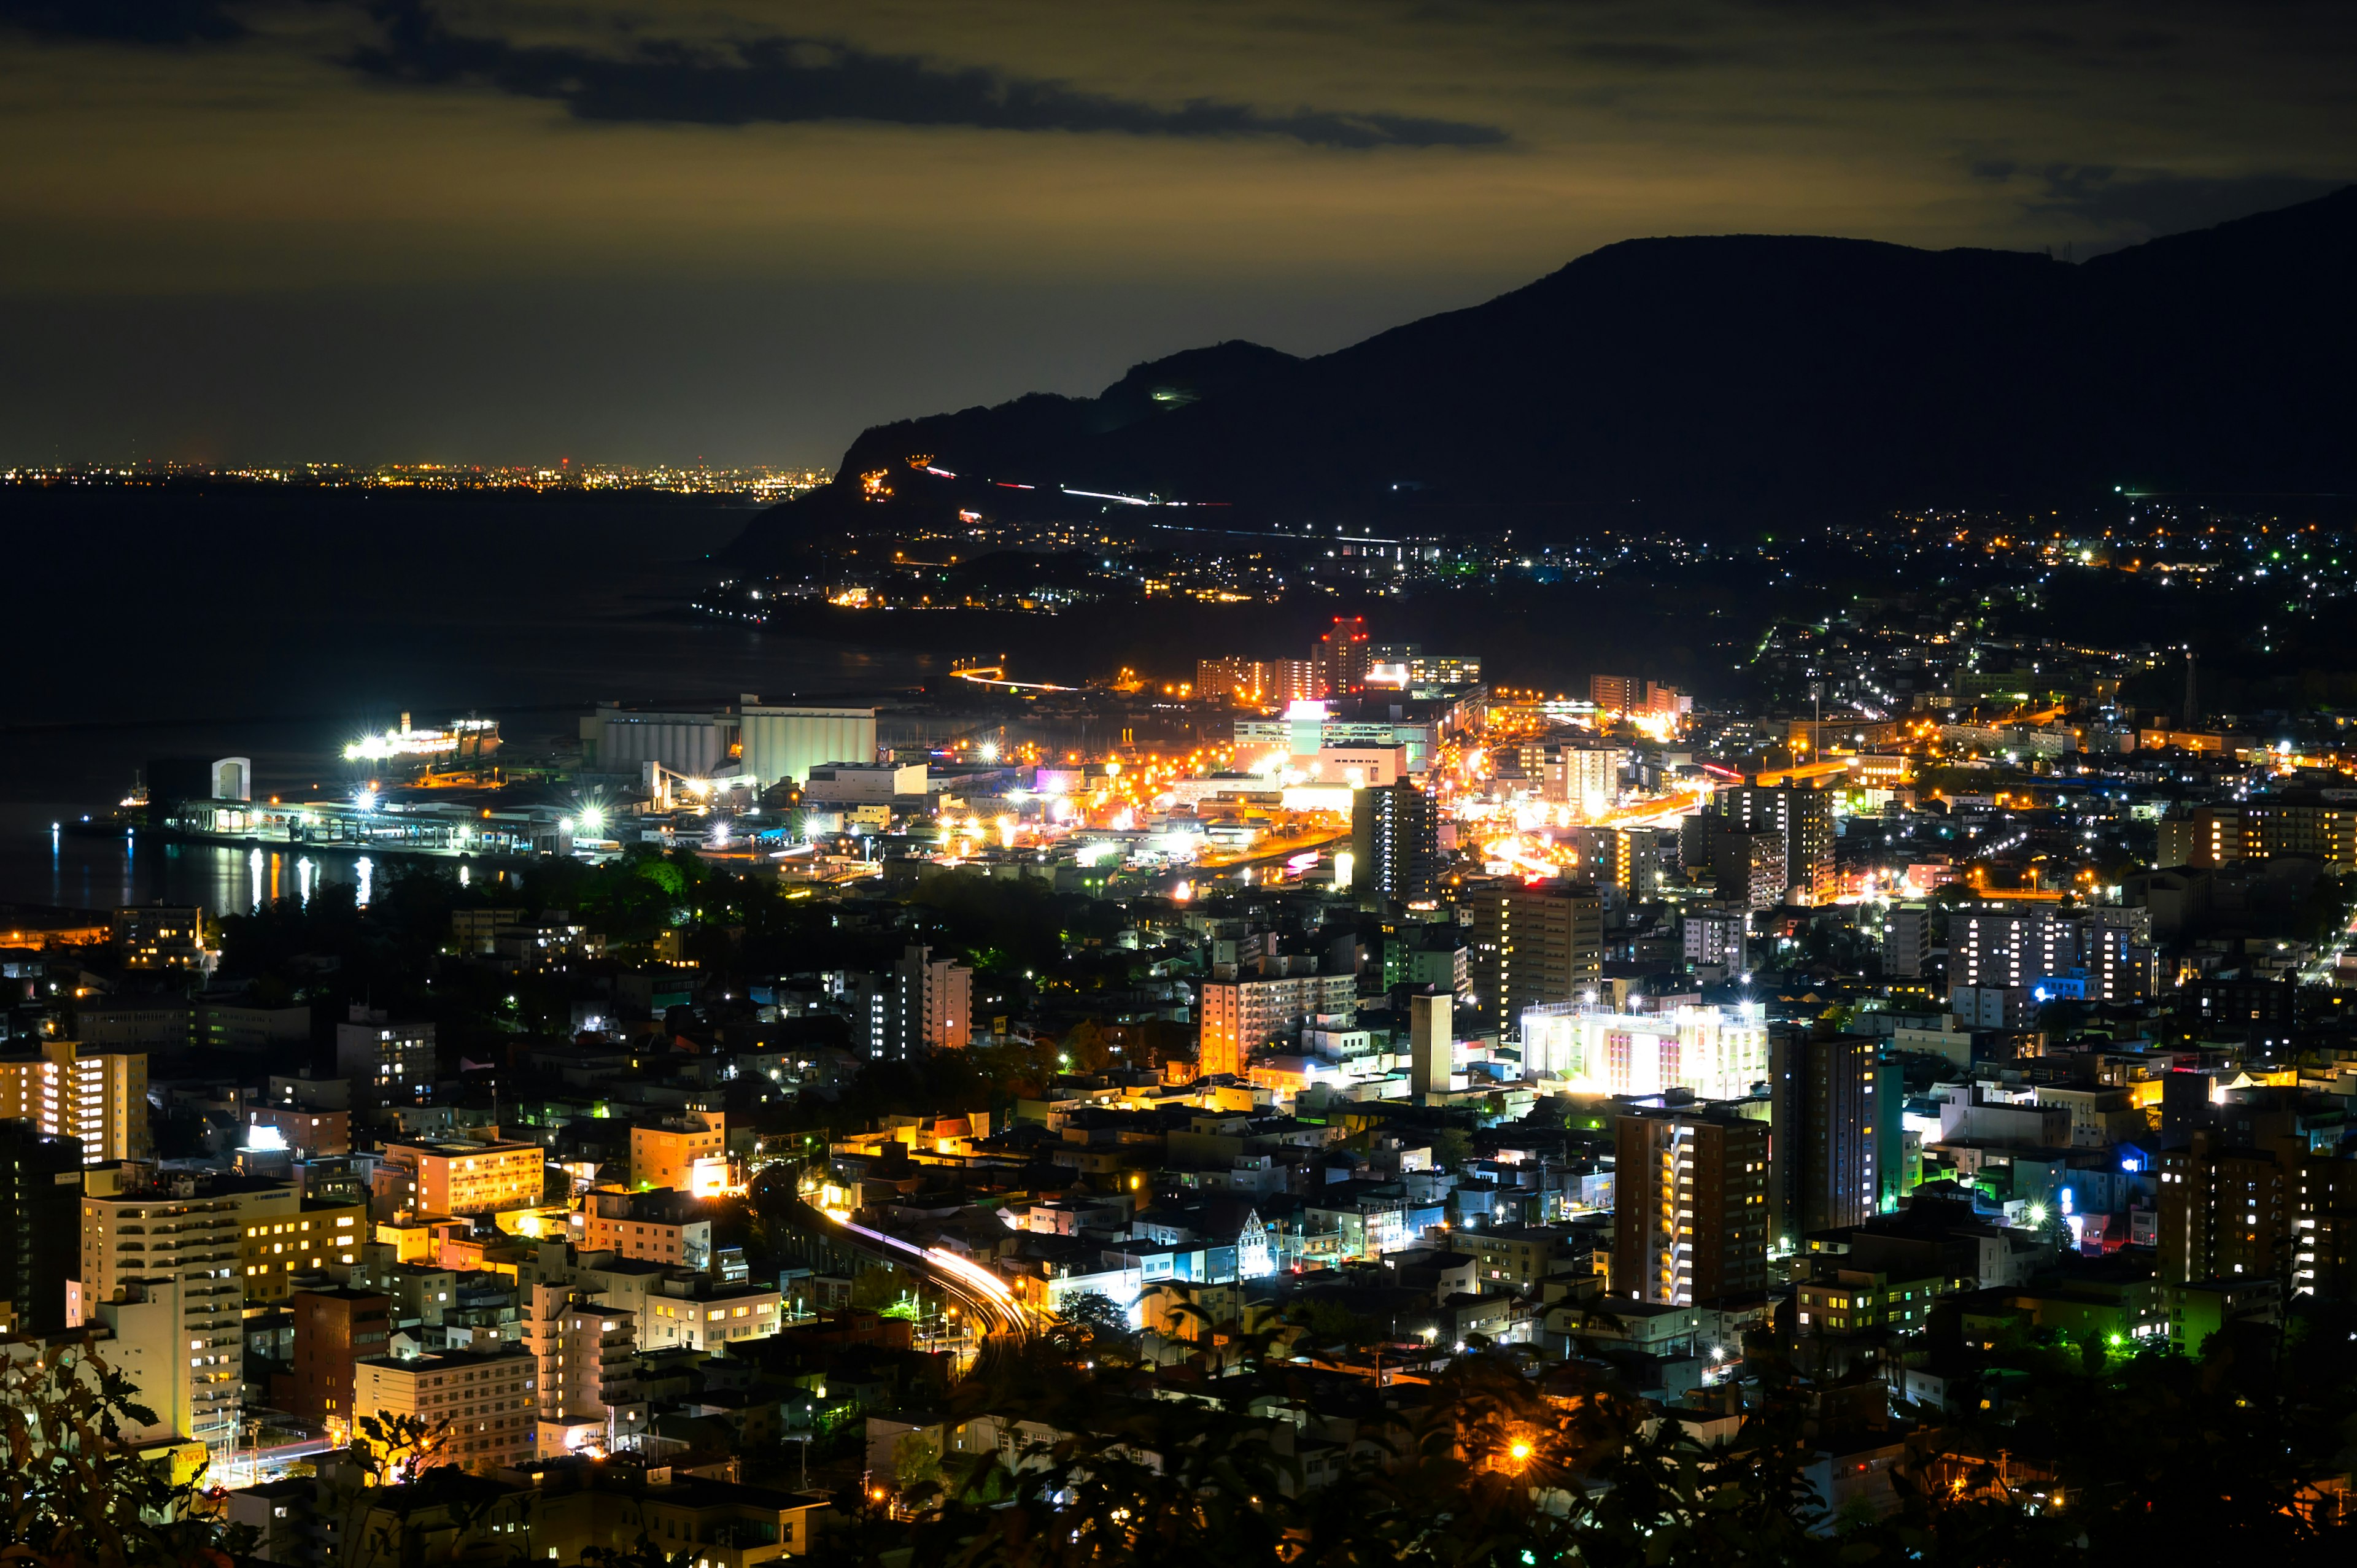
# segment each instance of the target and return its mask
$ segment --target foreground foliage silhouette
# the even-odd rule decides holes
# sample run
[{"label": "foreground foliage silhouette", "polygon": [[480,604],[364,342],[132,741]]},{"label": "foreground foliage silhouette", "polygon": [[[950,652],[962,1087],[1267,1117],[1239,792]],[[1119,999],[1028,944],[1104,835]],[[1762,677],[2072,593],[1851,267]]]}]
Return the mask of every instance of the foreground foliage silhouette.
[{"label": "foreground foliage silhouette", "polygon": [[151,1458],[122,1444],[125,1427],[152,1424],[155,1414],[136,1402],[134,1385],[94,1350],[77,1348],[0,1365],[0,1442],[5,1442],[6,1464],[0,1466],[0,1563],[38,1565],[41,1568],[136,1568],[174,1563],[188,1568],[229,1568],[249,1532],[230,1530],[211,1510],[200,1487],[201,1473],[176,1478],[169,1458]]},{"label": "foreground foliage silhouette", "polygon": [[1251,1382],[1165,1370],[1149,1391],[1135,1374],[1081,1371],[1053,1342],[995,1358],[958,1394],[950,1422],[995,1417],[1007,1435],[995,1452],[948,1454],[911,1475],[898,1517],[857,1507],[821,1548],[822,1561],[899,1568],[1095,1568],[1103,1564],[1234,1564],[1525,1568],[1572,1563],[1615,1568],[1715,1564],[1931,1565],[1981,1568],[2155,1560],[2341,1563],[2357,1544],[2337,1506],[2357,1400],[2342,1325],[2306,1336],[2313,1348],[2296,1383],[2278,1377],[2282,1348],[2225,1348],[2201,1360],[2151,1352],[2090,1373],[2072,1356],[2036,1365],[2008,1419],[1932,1417],[1907,1434],[1890,1467],[1891,1510],[1830,1510],[1811,1477],[1824,1435],[1803,1385],[1769,1386],[1733,1442],[1706,1450],[1641,1401],[1608,1391],[1550,1400],[1523,1364],[1503,1352],[1458,1358],[1374,1430],[1365,1426],[1318,1486],[1265,1419],[1229,1404],[1228,1389],[1283,1406],[1288,1369],[1265,1361]]}]

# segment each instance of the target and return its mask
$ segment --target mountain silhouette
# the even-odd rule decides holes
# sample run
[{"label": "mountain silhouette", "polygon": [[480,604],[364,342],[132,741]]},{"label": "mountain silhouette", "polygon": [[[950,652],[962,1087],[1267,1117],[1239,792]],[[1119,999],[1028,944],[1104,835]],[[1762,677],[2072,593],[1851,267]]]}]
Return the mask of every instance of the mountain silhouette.
[{"label": "mountain silhouette", "polygon": [[1137,366],[1094,400],[1046,395],[872,427],[852,443],[834,484],[759,518],[737,551],[746,560],[817,531],[950,521],[960,508],[1004,517],[1086,517],[1103,503],[1070,490],[1190,503],[1154,517],[1232,526],[1422,520],[1458,530],[1553,517],[1565,527],[1632,505],[1704,528],[1829,510],[2083,500],[2112,490],[2340,491],[2357,489],[2352,277],[2357,275],[2357,186],[2301,205],[2140,244],[2075,265],[2045,255],[1971,249],[1933,252],[1859,240],[1749,235],[1632,240],[1604,247],[1487,304],[1423,318],[1316,359],[1232,341]]}]

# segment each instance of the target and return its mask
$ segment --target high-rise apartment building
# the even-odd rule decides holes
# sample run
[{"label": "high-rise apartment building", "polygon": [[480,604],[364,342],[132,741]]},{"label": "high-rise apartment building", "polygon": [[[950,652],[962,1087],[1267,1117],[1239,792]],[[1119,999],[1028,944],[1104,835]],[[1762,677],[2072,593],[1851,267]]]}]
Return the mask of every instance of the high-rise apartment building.
[{"label": "high-rise apartment building", "polygon": [[1746,830],[1722,827],[1711,836],[1711,863],[1716,897],[1720,902],[1755,912],[1781,906],[1791,891],[1789,857],[1783,833],[1770,830]]},{"label": "high-rise apartment building", "polygon": [[1324,693],[1320,661],[1314,658],[1305,659],[1281,659],[1265,661],[1261,667],[1265,706],[1286,708],[1295,703],[1318,700]]},{"label": "high-rise apartment building", "polygon": [[1749,832],[1774,832],[1782,835],[1785,861],[1785,882],[1794,901],[1810,906],[1830,903],[1837,891],[1834,856],[1835,829],[1831,791],[1792,787],[1739,786],[1717,792],[1712,809],[1728,829]]},{"label": "high-rise apartment building", "polygon": [[1392,903],[1413,903],[1433,899],[1441,865],[1437,836],[1438,811],[1430,795],[1409,779],[1355,791],[1352,811],[1352,849],[1355,862],[1354,884]]},{"label": "high-rise apartment building", "polygon": [[973,968],[949,959],[935,959],[925,945],[909,946],[895,972],[896,1031],[905,1043],[924,1049],[964,1048],[971,1041]]},{"label": "high-rise apartment building", "polygon": [[1879,1038],[1846,1035],[1817,1038],[1803,1027],[1781,1026],[1770,1038],[1771,1218],[1777,1235],[1796,1240],[1813,1231],[1864,1224],[1871,1216],[1896,1208],[1901,1175],[1903,1090],[1898,1066]]},{"label": "high-rise apartment building", "polygon": [[2014,908],[1965,906],[1950,913],[1948,976],[1952,986],[2030,989],[2071,972],[2079,963],[2078,923],[2072,913],[2053,907]]},{"label": "high-rise apartment building", "polygon": [[46,1135],[29,1120],[0,1120],[0,1292],[7,1333],[46,1335],[63,1331],[69,1326],[68,1282],[79,1277],[82,1152],[76,1139]]},{"label": "high-rise apartment building", "polygon": [[81,1203],[81,1318],[105,1321],[122,1341],[138,1344],[142,1402],[156,1411],[159,1429],[207,1443],[224,1443],[233,1432],[242,1404],[243,1242],[248,1226],[293,1219],[299,1215],[299,1197],[292,1186],[248,1178],[175,1173],[127,1185],[118,1170],[88,1171]]},{"label": "high-rise apartment building", "polygon": [[1609,810],[1618,796],[1623,750],[1603,746],[1564,744],[1545,746],[1540,764],[1540,793],[1546,800],[1568,804],[1591,819]]},{"label": "high-rise apartment building", "polygon": [[347,1286],[312,1288],[293,1293],[286,1304],[294,1315],[293,1394],[289,1409],[298,1419],[317,1423],[340,1422],[348,1433],[354,1428],[357,1414],[373,1414],[373,1411],[354,1412],[355,1368],[359,1360],[388,1354],[393,1299],[381,1292]]},{"label": "high-rise apartment building", "polygon": [[2298,1208],[2300,1155],[2279,1138],[2272,1147],[2236,1147],[2226,1143],[2214,1129],[2195,1130],[2188,1148],[2165,1152],[2159,1160],[2159,1277],[2164,1283],[2240,1277],[2280,1276],[2291,1256]]},{"label": "high-rise apartment building", "polygon": [[48,1136],[79,1140],[85,1163],[92,1166],[148,1159],[151,1153],[147,1100],[147,1058],[144,1052],[103,1049],[69,1041],[44,1041],[37,1050],[0,1057],[0,1117],[26,1120]]},{"label": "high-rise apartment building", "polygon": [[1987,904],[1961,906],[1950,913],[1947,971],[1951,987],[2008,989],[2104,1001],[2128,1000],[2150,994],[2153,976],[2148,909],[2107,907],[2083,910]]},{"label": "high-rise apartment building", "polygon": [[529,1314],[524,1324],[524,1343],[536,1360],[535,1391],[539,1418],[553,1422],[606,1421],[609,1409],[608,1388],[626,1377],[638,1344],[636,1314],[605,1301],[593,1283],[574,1280],[562,1283],[536,1283],[530,1287]]},{"label": "high-rise apartment building", "polygon": [[1933,915],[1927,903],[1893,903],[1885,908],[1879,948],[1885,978],[1921,979],[1925,976],[1933,942]]},{"label": "high-rise apartment building", "polygon": [[2082,915],[2081,954],[2085,998],[2094,1001],[2123,1001],[2152,996],[2157,988],[2157,965],[2151,940],[2151,911],[2147,908],[2104,906],[2088,908]]},{"label": "high-rise apartment building", "polygon": [[1680,921],[1683,959],[1691,967],[1715,965],[1738,972],[1748,966],[1746,951],[1750,917],[1749,909],[1695,907],[1684,910]]},{"label": "high-rise apartment building", "polygon": [[1639,1108],[1616,1120],[1615,1238],[1611,1279],[1614,1294],[1672,1306],[1762,1292],[1766,1289],[1771,1137],[1769,1123],[1742,1116],[1730,1107],[1699,1104],[1678,1109]]},{"label": "high-rise apartment building", "polygon": [[210,1280],[200,1273],[185,1279],[158,1275],[123,1286],[117,1297],[92,1305],[85,1320],[102,1326],[111,1337],[102,1352],[111,1367],[133,1383],[135,1402],[152,1414],[150,1422],[124,1421],[123,1439],[132,1446],[188,1439],[216,1448],[230,1443],[237,1432],[242,1410],[243,1346],[241,1314],[233,1282]]},{"label": "high-rise apartment building", "polygon": [[1207,703],[1225,703],[1254,708],[1261,705],[1263,672],[1260,662],[1238,658],[1200,660],[1192,693],[1197,701]]},{"label": "high-rise apartment building", "polygon": [[1590,677],[1588,690],[1590,701],[1600,713],[1615,715],[1623,715],[1639,711],[1642,706],[1645,683],[1641,677],[1597,674]]},{"label": "high-rise apartment building", "polygon": [[1469,974],[1472,993],[1468,1003],[1484,1029],[1512,1029],[1531,1008],[1577,1001],[1600,979],[1602,964],[1602,905],[1594,886],[1560,880],[1527,884],[1505,878],[1469,883],[1459,895],[1472,914]]},{"label": "high-rise apartment building", "polygon": [[1627,891],[1633,900],[1648,900],[1657,896],[1663,870],[1677,865],[1677,840],[1672,832],[1656,829],[1588,826],[1573,830],[1572,842],[1576,844],[1582,871],[1593,883],[1616,886]]},{"label": "high-rise apartment building", "polygon": [[1302,972],[1293,972],[1293,964],[1280,959],[1267,961],[1264,973],[1237,973],[1200,983],[1200,1021],[1198,1059],[1199,1072],[1205,1076],[1243,1074],[1251,1053],[1272,1041],[1297,1033],[1307,1021],[1318,1016],[1339,1016],[1346,1020],[1355,1015],[1357,982],[1353,973],[1315,973],[1313,960],[1298,960]]}]

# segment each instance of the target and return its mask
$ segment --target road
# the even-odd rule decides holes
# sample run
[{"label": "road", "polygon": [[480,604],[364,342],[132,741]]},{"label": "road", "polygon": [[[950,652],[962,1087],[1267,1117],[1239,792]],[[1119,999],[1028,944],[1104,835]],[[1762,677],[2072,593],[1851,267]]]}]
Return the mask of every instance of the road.
[{"label": "road", "polygon": [[265,1447],[240,1446],[233,1456],[207,1471],[206,1484],[225,1490],[242,1489],[285,1476],[288,1467],[298,1462],[312,1461],[341,1447],[323,1436],[311,1436]]},{"label": "road", "polygon": [[2324,947],[2318,956],[2301,973],[2299,982],[2303,984],[2330,986],[2337,984],[2340,977],[2340,961],[2342,955],[2357,946],[2357,916],[2352,916],[2330,945]]},{"label": "road", "polygon": [[1257,849],[1232,854],[1215,852],[1204,854],[1177,874],[1181,875],[1209,872],[1233,872],[1243,867],[1282,865],[1302,854],[1314,854],[1339,846],[1348,847],[1352,836],[1345,832],[1319,839],[1289,841],[1274,849]]},{"label": "road", "polygon": [[854,1244],[883,1261],[920,1274],[933,1287],[961,1305],[970,1323],[981,1326],[985,1334],[1002,1334],[1018,1341],[1028,1338],[1041,1326],[1039,1314],[1017,1299],[1007,1286],[986,1268],[941,1248],[925,1249],[851,1220],[813,1209]]},{"label": "road", "polygon": [[957,1305],[984,1335],[1001,1334],[1021,1342],[1053,1321],[1052,1316],[1027,1305],[992,1272],[957,1254],[940,1248],[924,1248],[808,1203],[788,1187],[780,1192],[774,1184],[767,1199],[790,1214],[790,1223],[825,1233],[878,1261],[914,1273]]}]

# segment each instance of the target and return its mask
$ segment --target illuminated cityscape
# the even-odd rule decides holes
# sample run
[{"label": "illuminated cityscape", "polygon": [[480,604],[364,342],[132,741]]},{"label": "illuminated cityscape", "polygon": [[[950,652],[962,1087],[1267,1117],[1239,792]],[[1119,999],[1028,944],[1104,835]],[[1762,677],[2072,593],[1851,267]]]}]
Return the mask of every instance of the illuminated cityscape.
[{"label": "illuminated cityscape", "polygon": [[[955,1519],[938,1468],[1031,1408],[992,1389],[1006,1358],[1073,1358],[1117,1402],[1220,1367],[1243,1389],[1300,1385],[1311,1431],[1400,1378],[1437,1391],[1501,1353],[1539,1380],[1691,1423],[1769,1419],[1793,1386],[1853,1409],[1810,1440],[1832,1495],[1860,1518],[1900,1517],[1915,1456],[1976,1465],[1964,1415],[2062,1353],[2097,1377],[2217,1358],[2346,1299],[2349,1180],[2337,1121],[2357,1059],[2342,1001],[2357,988],[2357,757],[2334,710],[2219,713],[2173,650],[2040,626],[2038,598],[2111,570],[2087,553],[1952,552],[1941,575],[1875,603],[1804,583],[1723,627],[1723,674],[1626,645],[1582,680],[1521,687],[1485,647],[1395,635],[1534,569],[1501,552],[1478,572],[1316,595],[1356,571],[1313,537],[1264,547],[1305,595],[1291,648],[1204,639],[1142,667],[963,656],[920,689],[857,699],[597,703],[546,742],[486,714],[400,717],[320,757],[299,787],[242,756],[152,758],[137,790],[74,831],[253,858],[241,907],[135,907],[16,932],[14,1160],[84,1193],[13,1220],[31,1254],[81,1261],[15,1287],[20,1342],[124,1368],[156,1419],[131,1440],[217,1480],[223,1511],[301,1563],[387,1464],[484,1477],[493,1536],[573,1497],[560,1554],[612,1540],[623,1509],[673,1506],[729,1540],[818,1551],[861,1516],[919,1530]],[[1737,575],[1782,562],[1906,575],[1921,547],[1898,517],[1885,532],[1723,551]],[[1022,542],[1086,554],[1107,598],[1159,597],[1174,557],[1093,521]],[[1589,561],[1610,595],[1659,569],[1608,541],[1535,558]],[[307,967],[337,920],[372,933],[342,979]],[[1265,1348],[1221,1357],[1201,1324],[1254,1324]],[[1695,549],[1678,592],[1706,593],[1714,565]],[[879,572],[866,616],[910,607]]]},{"label": "illuminated cityscape", "polygon": [[11,99],[0,386],[0,613],[16,650],[0,739],[0,1562],[50,1568],[2324,1568],[2357,1552],[2357,195],[2349,7],[1366,5],[888,5],[368,0],[0,0]]},{"label": "illuminated cityscape", "polygon": [[0,468],[0,487],[87,489],[185,489],[211,486],[494,494],[647,491],[652,493],[736,496],[769,500],[790,499],[828,482],[825,471],[768,467],[647,467],[562,461],[555,466],[485,467],[424,463],[357,467],[337,464],[234,468],[187,463],[29,466]]}]

